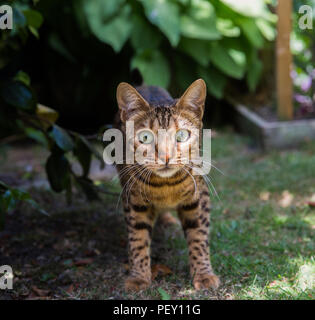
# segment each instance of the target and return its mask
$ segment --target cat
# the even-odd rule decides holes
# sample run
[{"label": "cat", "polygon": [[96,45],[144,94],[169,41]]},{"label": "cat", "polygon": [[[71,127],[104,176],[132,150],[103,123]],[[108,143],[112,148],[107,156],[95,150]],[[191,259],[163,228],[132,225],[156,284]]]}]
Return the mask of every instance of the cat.
[{"label": "cat", "polygon": [[[117,88],[117,99],[119,110],[118,114],[119,122],[118,126],[124,134],[124,143],[132,137],[135,147],[147,146],[147,154],[152,154],[141,164],[118,164],[117,168],[123,189],[122,193],[123,205],[128,234],[128,249],[130,273],[125,282],[125,291],[139,291],[149,288],[151,281],[150,245],[153,226],[159,215],[164,222],[173,222],[174,218],[170,215],[169,210],[176,210],[188,244],[190,271],[194,287],[197,291],[203,288],[218,288],[220,281],[213,271],[210,263],[209,250],[210,200],[208,188],[202,176],[192,174],[192,166],[179,163],[175,161],[180,155],[176,155],[176,159],[172,158],[175,153],[173,149],[179,146],[184,150],[195,137],[191,132],[201,131],[203,125],[202,121],[206,96],[206,84],[201,78],[192,83],[179,99],[173,99],[167,91],[159,87],[153,86],[141,86],[135,88],[124,82],[120,83]],[[166,130],[168,139],[166,143],[159,143],[157,148],[157,132],[162,129]],[[134,137],[126,136],[126,121],[134,121]]]}]

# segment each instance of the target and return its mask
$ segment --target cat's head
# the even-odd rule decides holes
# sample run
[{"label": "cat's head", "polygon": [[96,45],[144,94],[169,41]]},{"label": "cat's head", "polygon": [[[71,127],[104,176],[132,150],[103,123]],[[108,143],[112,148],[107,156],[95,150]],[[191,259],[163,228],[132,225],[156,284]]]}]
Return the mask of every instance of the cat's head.
[{"label": "cat's head", "polygon": [[[117,89],[117,98],[121,120],[126,129],[126,123],[133,124],[134,130],[126,134],[127,141],[133,138],[134,145],[134,149],[139,151],[136,155],[143,154],[142,165],[159,176],[167,178],[172,176],[181,169],[190,164],[197,151],[199,155],[199,137],[202,126],[202,120],[206,95],[206,86],[204,80],[200,79],[192,83],[180,98],[162,106],[156,105],[150,105],[141,95],[137,90],[127,83],[120,83]],[[139,164],[139,157],[135,159]]]}]

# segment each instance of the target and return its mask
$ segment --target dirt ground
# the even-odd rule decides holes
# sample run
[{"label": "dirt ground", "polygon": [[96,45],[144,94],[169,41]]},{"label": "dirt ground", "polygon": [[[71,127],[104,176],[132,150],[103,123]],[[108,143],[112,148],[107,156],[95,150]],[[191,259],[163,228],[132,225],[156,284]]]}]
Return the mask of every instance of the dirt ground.
[{"label": "dirt ground", "polygon": [[[230,134],[220,134],[214,139],[213,152],[216,157],[216,164],[226,175],[214,174],[215,184],[220,200],[212,195],[213,203],[210,246],[212,261],[215,271],[221,276],[222,284],[218,291],[207,290],[196,292],[193,288],[189,275],[187,248],[180,225],[165,229],[158,225],[153,233],[152,262],[155,276],[151,289],[135,294],[126,294],[123,288],[123,280],[128,274],[126,231],[117,195],[102,195],[102,202],[88,203],[83,195],[75,191],[73,203],[67,206],[64,194],[56,194],[49,189],[43,169],[47,153],[40,148],[29,145],[0,150],[0,179],[11,185],[26,189],[42,207],[49,212],[48,218],[23,203],[6,215],[5,229],[0,232],[0,265],[8,264],[13,267],[14,279],[13,290],[0,290],[0,299],[314,299],[314,235],[315,211],[306,203],[315,193],[315,177],[311,175],[315,170],[315,144],[300,149],[279,153],[263,154],[249,148],[246,139]],[[105,183],[109,191],[120,193],[120,188],[116,180],[112,182],[108,179],[116,173],[111,167],[102,173],[95,163],[90,174],[97,183]]]}]

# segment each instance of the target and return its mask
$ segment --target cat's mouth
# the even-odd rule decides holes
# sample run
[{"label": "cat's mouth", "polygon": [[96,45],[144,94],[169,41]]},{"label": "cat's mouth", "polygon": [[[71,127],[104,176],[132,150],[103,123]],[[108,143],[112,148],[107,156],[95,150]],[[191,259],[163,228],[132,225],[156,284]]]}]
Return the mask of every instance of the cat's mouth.
[{"label": "cat's mouth", "polygon": [[168,167],[170,166],[166,166],[164,167],[159,169],[156,171],[163,172],[167,172],[169,170],[175,169],[173,168]]},{"label": "cat's mouth", "polygon": [[165,166],[156,170],[156,174],[162,177],[170,177],[174,175],[178,170],[178,168],[174,168],[167,166]]}]

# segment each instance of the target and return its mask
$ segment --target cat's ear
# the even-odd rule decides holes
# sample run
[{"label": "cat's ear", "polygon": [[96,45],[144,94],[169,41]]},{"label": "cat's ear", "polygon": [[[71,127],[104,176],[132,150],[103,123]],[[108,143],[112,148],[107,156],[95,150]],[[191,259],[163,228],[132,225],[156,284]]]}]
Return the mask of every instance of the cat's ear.
[{"label": "cat's ear", "polygon": [[147,101],[140,95],[136,89],[127,83],[123,82],[118,85],[116,94],[117,102],[119,107],[121,120],[124,122],[131,119],[133,115],[149,111],[149,105]]},{"label": "cat's ear", "polygon": [[192,112],[198,117],[201,119],[203,116],[204,108],[206,97],[206,93],[207,91],[205,82],[201,79],[198,79],[192,83],[184,93],[178,100],[176,104],[176,106],[179,110],[180,111],[184,109],[187,109]]}]

